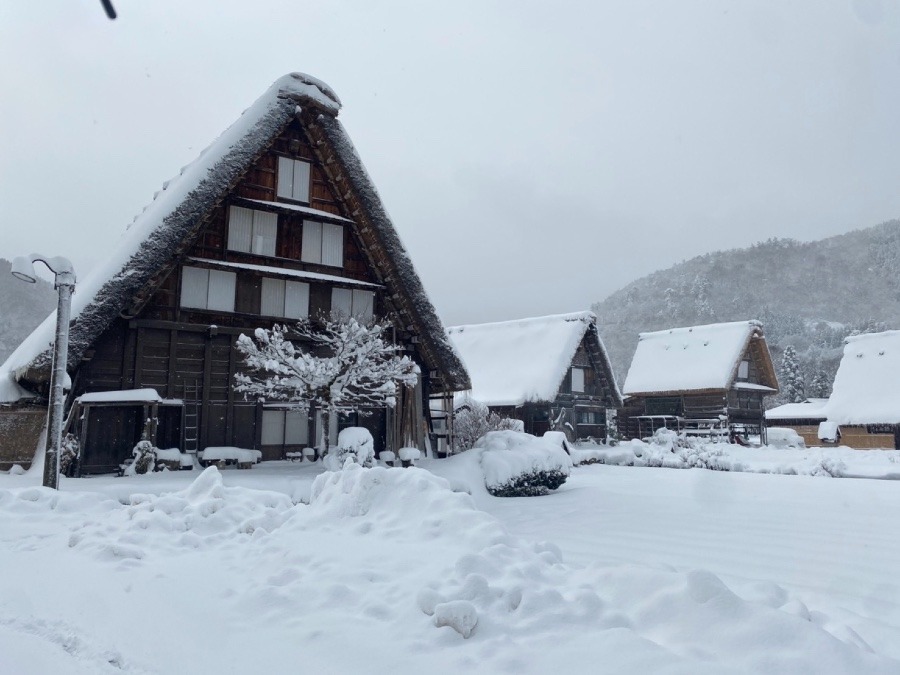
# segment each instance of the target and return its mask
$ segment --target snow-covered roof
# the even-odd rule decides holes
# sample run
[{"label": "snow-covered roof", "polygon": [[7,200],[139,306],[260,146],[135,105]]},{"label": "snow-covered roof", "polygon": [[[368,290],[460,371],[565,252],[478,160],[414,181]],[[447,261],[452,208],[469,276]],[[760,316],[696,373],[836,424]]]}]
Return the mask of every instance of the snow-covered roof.
[{"label": "snow-covered roof", "polygon": [[154,388],[142,388],[140,389],[116,390],[86,393],[81,395],[77,400],[83,404],[112,403],[159,403],[173,405],[180,405],[184,402],[180,399],[163,399]]},{"label": "snow-covered roof", "polygon": [[[79,364],[82,355],[120,313],[129,309],[161,280],[160,272],[177,263],[203,225],[204,219],[229,193],[236,182],[279,133],[295,118],[305,120],[307,133],[317,133],[320,148],[338,167],[343,189],[360,204],[353,219],[367,224],[375,231],[367,240],[383,252],[385,283],[405,323],[416,325],[427,367],[436,370],[449,390],[465,389],[469,384],[467,373],[452,348],[418,276],[346,132],[336,117],[342,105],[336,94],[324,83],[303,73],[293,73],[280,78],[193,162],[182,169],[178,176],[164,184],[151,203],[134,220],[103,262],[78,281],[72,304],[72,324],[69,343],[69,365]],[[0,382],[11,374],[19,382],[44,382],[49,380],[55,324],[55,312],[34,330],[0,367]]]},{"label": "snow-covered roof", "polygon": [[765,416],[767,420],[807,419],[811,420],[822,420],[826,418],[823,409],[828,400],[827,398],[811,398],[799,403],[789,403],[765,411]]},{"label": "snow-covered roof", "polygon": [[527,401],[551,401],[555,399],[580,344],[587,333],[589,340],[595,341],[603,360],[601,367],[605,372],[617,404],[621,402],[621,397],[603,345],[596,330],[596,316],[590,311],[500,322],[449,327],[448,333],[455,348],[463,359],[472,381],[472,390],[466,394],[489,406],[520,405]]},{"label": "snow-covered roof", "polygon": [[28,391],[18,384],[11,372],[0,370],[0,404],[5,403],[11,403],[31,398],[35,398],[35,395]]},{"label": "snow-covered roof", "polygon": [[371,288],[380,288],[381,285],[345,277],[279,267],[259,265],[248,263],[224,261],[202,258],[190,257],[186,260],[212,266],[220,266],[224,268],[232,268],[258,272],[283,277],[298,278],[313,281],[324,281]]},{"label": "snow-covered roof", "polygon": [[843,356],[836,375],[831,396],[823,411],[828,420],[840,424],[900,424],[900,331],[893,330],[884,332],[859,335],[846,338]]},{"label": "snow-covered roof", "polygon": [[[625,396],[729,389],[735,380],[738,366],[752,339],[758,339],[765,345],[761,323],[750,320],[670,329],[640,334],[636,351],[623,388]],[[777,385],[772,371],[771,376],[770,389],[775,392]],[[763,352],[767,365],[772,368],[766,347]]]}]

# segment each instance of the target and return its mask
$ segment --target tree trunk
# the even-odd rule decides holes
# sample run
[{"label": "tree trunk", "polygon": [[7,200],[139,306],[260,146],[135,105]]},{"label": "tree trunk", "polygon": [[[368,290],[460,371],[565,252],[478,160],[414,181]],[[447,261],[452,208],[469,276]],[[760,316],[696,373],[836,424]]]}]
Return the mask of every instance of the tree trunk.
[{"label": "tree trunk", "polygon": [[326,407],[322,409],[322,424],[323,444],[322,442],[323,450],[323,456],[328,454],[329,450],[330,422],[330,409]]}]

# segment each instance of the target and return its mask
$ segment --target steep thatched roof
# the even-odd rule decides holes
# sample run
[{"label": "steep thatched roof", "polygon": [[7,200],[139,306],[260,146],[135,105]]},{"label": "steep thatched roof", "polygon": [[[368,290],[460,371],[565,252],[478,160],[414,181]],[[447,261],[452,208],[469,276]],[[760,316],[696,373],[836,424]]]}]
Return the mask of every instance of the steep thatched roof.
[{"label": "steep thatched roof", "polygon": [[750,320],[670,329],[640,334],[637,349],[623,387],[624,396],[677,394],[726,391],[735,384],[740,362],[749,349],[750,358],[755,360],[760,372],[761,386],[768,393],[776,393],[779,387],[760,321]]},{"label": "steep thatched roof", "polygon": [[[168,182],[130,226],[108,258],[78,283],[73,300],[68,363],[77,365],[88,348],[119,315],[142,302],[184,254],[212,211],[226,198],[243,175],[290,122],[297,118],[324,157],[326,171],[339,187],[370,257],[378,258],[376,270],[386,288],[389,302],[411,334],[416,336],[426,364],[443,388],[453,391],[469,387],[468,374],[450,346],[442,326],[414,268],[344,128],[336,119],[341,103],[334,91],[320,80],[294,72],[279,79],[192,163],[182,169],[177,177]],[[46,319],[10,356],[0,370],[0,378],[28,386],[49,380],[56,313]]]},{"label": "steep thatched roof", "polygon": [[585,342],[589,352],[608,381],[613,402],[617,406],[622,405],[622,398],[596,325],[597,317],[591,312],[578,312],[491,323],[457,326],[447,328],[451,341],[468,368],[472,381],[472,390],[466,395],[489,406],[517,406],[529,401],[554,401],[580,345]]}]

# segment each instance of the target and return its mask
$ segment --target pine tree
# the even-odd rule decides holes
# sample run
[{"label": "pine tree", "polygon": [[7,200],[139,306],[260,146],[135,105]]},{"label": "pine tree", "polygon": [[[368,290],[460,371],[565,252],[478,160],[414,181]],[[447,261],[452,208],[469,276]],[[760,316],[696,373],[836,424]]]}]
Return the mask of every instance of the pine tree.
[{"label": "pine tree", "polygon": [[[368,326],[351,318],[337,321],[326,321],[321,327],[302,319],[291,332],[290,338],[311,346],[308,351],[298,348],[288,337],[289,328],[277,324],[270,330],[257,328],[253,339],[242,334],[235,345],[244,357],[250,373],[237,373],[235,390],[262,400],[286,401],[305,411],[313,405],[322,412],[322,427],[328,430],[330,415],[343,409],[361,406],[395,406],[398,386],[414,387],[417,381],[420,368],[407,356],[398,356],[401,347],[385,341],[389,323],[378,323]],[[328,452],[328,434],[324,433],[324,453]]]},{"label": "pine tree", "polygon": [[783,386],[783,391],[789,403],[798,403],[805,400],[805,390],[802,373],[796,351],[793,346],[788,346],[784,351],[781,363],[781,371]]},{"label": "pine tree", "polygon": [[826,398],[830,396],[831,384],[830,380],[825,372],[820,368],[818,368],[814,375],[809,388],[809,396],[817,398]]}]

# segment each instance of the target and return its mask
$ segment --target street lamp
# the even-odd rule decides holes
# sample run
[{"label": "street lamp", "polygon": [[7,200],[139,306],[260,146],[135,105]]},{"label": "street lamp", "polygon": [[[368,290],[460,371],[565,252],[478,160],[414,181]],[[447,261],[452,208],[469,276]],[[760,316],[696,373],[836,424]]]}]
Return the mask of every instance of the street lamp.
[{"label": "street lamp", "polygon": [[37,280],[34,268],[34,262],[42,262],[55,276],[55,288],[58,293],[58,303],[56,329],[50,387],[51,391],[45,452],[45,462],[43,480],[43,486],[58,489],[59,460],[62,434],[64,399],[63,390],[66,373],[71,303],[71,296],[74,291],[76,279],[72,263],[65,257],[49,257],[38,254],[32,254],[28,257],[18,256],[12,262],[11,272],[16,278],[34,284]]}]

